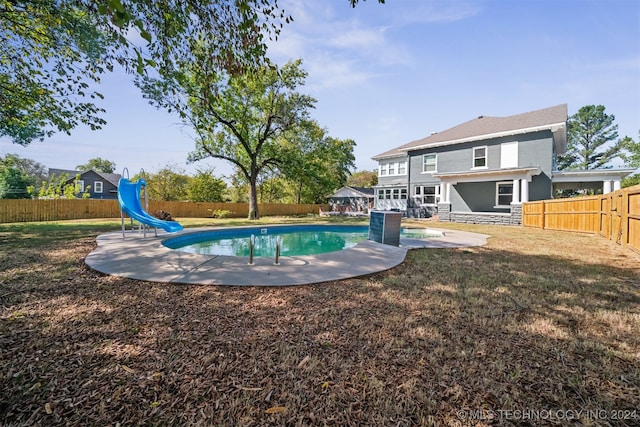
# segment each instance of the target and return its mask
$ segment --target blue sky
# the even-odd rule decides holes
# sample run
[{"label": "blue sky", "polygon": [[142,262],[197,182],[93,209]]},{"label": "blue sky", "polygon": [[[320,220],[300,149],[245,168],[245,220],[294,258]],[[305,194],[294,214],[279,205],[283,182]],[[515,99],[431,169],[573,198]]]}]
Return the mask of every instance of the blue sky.
[{"label": "blue sky", "polygon": [[[291,59],[301,58],[308,73],[307,84],[300,90],[318,99],[312,115],[333,137],[354,139],[357,170],[376,168],[372,156],[402,144],[448,128],[479,116],[507,116],[565,103],[571,115],[587,104],[604,105],[607,113],[615,115],[621,137],[627,135],[637,138],[640,127],[640,1],[634,0],[531,0],[468,1],[390,0],[383,6],[374,0],[362,1],[353,10],[346,0],[280,0],[281,5],[294,17],[294,23],[285,26],[278,41],[270,46],[269,57],[281,64]],[[12,153],[38,161],[47,167],[71,169],[95,156],[114,161],[118,173],[126,166],[132,175],[142,169],[152,173],[169,163],[190,172],[213,165],[221,176],[232,171],[226,163],[206,160],[187,165],[187,154],[194,148],[190,130],[181,126],[176,118],[147,104],[127,74],[115,72],[104,78],[100,91],[104,94],[107,125],[97,133],[80,127],[69,136],[61,134],[23,148],[0,139],[0,155]]]}]

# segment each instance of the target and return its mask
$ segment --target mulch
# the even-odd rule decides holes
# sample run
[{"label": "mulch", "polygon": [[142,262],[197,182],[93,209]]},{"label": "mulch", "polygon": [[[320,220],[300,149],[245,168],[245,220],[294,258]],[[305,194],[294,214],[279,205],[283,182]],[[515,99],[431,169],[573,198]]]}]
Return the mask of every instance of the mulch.
[{"label": "mulch", "polygon": [[[24,247],[0,254],[0,422],[4,425],[84,425],[357,426],[567,425],[568,411],[591,410],[640,410],[640,347],[637,336],[639,295],[633,275],[621,274],[617,290],[594,308],[572,306],[568,313],[554,305],[544,308],[515,294],[505,295],[502,286],[510,282],[524,287],[543,271],[520,279],[494,272],[514,260],[503,254],[498,261],[485,247],[473,250],[411,251],[407,261],[396,269],[369,277],[307,286],[280,288],[241,288],[158,284],[106,276],[86,268],[83,259],[95,246],[95,238],[82,238],[66,242],[52,242],[39,248]],[[595,419],[593,414],[570,420],[575,425],[638,425],[639,419]],[[612,323],[591,327],[588,319],[598,310],[611,310]],[[482,268],[493,284],[471,278]],[[615,317],[618,310],[632,313],[631,317]],[[482,261],[495,260],[495,265],[482,267]],[[599,327],[608,331],[609,336],[598,336]]]}]

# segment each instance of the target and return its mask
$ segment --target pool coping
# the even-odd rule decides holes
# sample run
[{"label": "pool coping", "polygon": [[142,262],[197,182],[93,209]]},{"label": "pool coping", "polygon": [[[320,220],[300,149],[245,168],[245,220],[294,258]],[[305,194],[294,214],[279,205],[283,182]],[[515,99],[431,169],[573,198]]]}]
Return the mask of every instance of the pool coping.
[{"label": "pool coping", "polygon": [[[390,269],[402,263],[409,249],[424,248],[456,248],[486,245],[488,235],[446,229],[428,228],[444,233],[443,237],[431,237],[427,239],[401,238],[399,247],[381,244],[370,240],[364,241],[349,249],[316,255],[280,257],[280,265],[274,265],[274,258],[254,257],[254,265],[248,265],[248,257],[205,255],[172,250],[162,245],[163,240],[190,233],[226,229],[232,227],[204,227],[185,229],[176,233],[169,233],[159,230],[155,236],[153,231],[147,231],[146,238],[138,231],[127,231],[124,239],[121,231],[99,235],[96,240],[98,246],[84,260],[91,269],[110,275],[146,281],[165,283],[231,286],[293,286],[333,281],[369,275]],[[277,227],[277,225],[266,225],[260,227]]]}]

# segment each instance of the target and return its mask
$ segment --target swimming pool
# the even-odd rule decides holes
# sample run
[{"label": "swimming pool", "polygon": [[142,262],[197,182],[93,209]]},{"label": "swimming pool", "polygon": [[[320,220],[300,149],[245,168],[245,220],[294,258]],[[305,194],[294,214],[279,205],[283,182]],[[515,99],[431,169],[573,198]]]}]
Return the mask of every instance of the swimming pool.
[{"label": "swimming pool", "polygon": [[[211,255],[242,256],[248,257],[250,253],[250,238],[254,235],[254,257],[274,257],[276,250],[276,241],[280,237],[280,255],[285,256],[313,255],[346,249],[354,246],[368,238],[369,226],[317,225],[294,225],[292,226],[274,226],[248,227],[205,231],[186,234],[163,241],[163,245],[171,249],[192,253]],[[403,229],[400,237],[419,239],[441,236],[441,233],[426,229]]]}]

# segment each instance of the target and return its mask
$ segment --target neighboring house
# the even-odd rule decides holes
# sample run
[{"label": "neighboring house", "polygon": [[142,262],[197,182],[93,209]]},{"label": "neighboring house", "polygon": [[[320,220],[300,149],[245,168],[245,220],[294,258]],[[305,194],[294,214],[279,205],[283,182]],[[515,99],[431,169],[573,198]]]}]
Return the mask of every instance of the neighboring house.
[{"label": "neighboring house", "polygon": [[86,189],[91,199],[117,199],[117,192],[118,182],[121,176],[120,174],[106,173],[99,172],[92,170],[84,171],[55,169],[49,169],[49,177],[54,176],[59,176],[66,174],[68,177],[67,184],[73,184],[77,176],[80,176],[77,185],[77,193],[83,193]]},{"label": "neighboring house", "polygon": [[334,194],[329,197],[330,212],[337,212],[342,214],[357,213],[367,214],[374,205],[374,189],[372,188],[346,186],[337,190]]},{"label": "neighboring house", "polygon": [[399,209],[411,217],[427,217],[438,214],[441,221],[484,223],[521,224],[521,202],[553,198],[554,188],[584,188],[584,182],[595,184],[605,192],[620,188],[620,180],[633,170],[598,170],[569,172],[556,170],[556,157],[566,152],[567,145],[567,104],[557,106],[506,117],[481,116],[449,129],[403,145],[372,157],[379,162],[379,181],[376,187],[376,210]]}]

